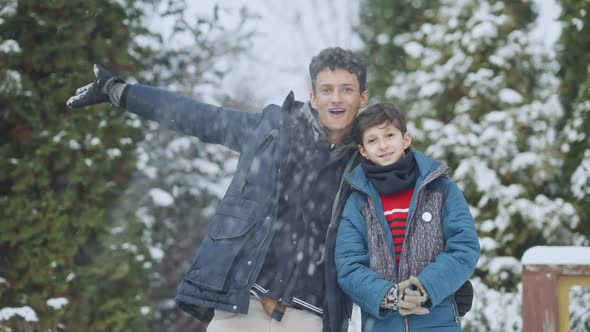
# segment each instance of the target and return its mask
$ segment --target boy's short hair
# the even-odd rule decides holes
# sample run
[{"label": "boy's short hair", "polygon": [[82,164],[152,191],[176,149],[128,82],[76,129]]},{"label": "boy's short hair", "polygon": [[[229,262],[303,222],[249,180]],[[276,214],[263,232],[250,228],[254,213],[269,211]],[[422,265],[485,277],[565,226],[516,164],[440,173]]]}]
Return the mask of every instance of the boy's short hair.
[{"label": "boy's short hair", "polygon": [[362,146],[363,142],[363,133],[369,128],[380,125],[384,123],[391,123],[404,134],[406,133],[407,129],[405,117],[397,107],[390,103],[377,103],[360,112],[355,119],[352,129],[352,133],[356,143]]},{"label": "boy's short hair", "polygon": [[359,56],[355,55],[352,51],[343,49],[339,47],[334,47],[332,48],[327,48],[323,50],[318,54],[312,58],[309,67],[309,71],[312,84],[312,88],[315,93],[316,89],[316,81],[318,73],[324,69],[329,68],[332,70],[339,68],[347,70],[356,75],[359,82],[360,90],[361,93],[366,90],[366,75],[367,69],[365,61]]}]

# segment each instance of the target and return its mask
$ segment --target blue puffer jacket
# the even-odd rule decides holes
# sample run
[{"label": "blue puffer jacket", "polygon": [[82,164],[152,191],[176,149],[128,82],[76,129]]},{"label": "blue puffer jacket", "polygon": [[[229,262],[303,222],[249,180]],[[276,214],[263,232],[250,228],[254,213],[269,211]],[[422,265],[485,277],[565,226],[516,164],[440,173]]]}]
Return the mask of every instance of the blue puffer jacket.
[{"label": "blue puffer jacket", "polygon": [[[233,178],[208,227],[208,232],[196,254],[191,267],[177,289],[177,303],[181,309],[200,320],[207,322],[213,318],[213,308],[238,313],[248,313],[249,292],[257,278],[273,237],[272,225],[276,218],[278,199],[279,174],[284,167],[291,149],[295,112],[301,112],[305,104],[294,100],[293,92],[288,95],[282,106],[269,105],[260,113],[243,112],[202,103],[190,98],[145,85],[137,84],[125,88],[122,99],[122,106],[146,119],[157,121],[165,127],[199,138],[203,142],[223,145],[240,153],[238,164]],[[324,314],[324,330],[334,332],[346,331],[351,306],[338,286],[334,260],[334,250],[338,218],[332,218],[337,223],[330,225],[326,238],[326,245],[324,250],[326,287]],[[340,210],[344,207],[344,197],[335,203]]]},{"label": "blue puffer jacket", "polygon": [[[480,253],[479,243],[473,219],[463,195],[455,183],[446,176],[447,167],[435,160],[415,151],[414,153],[420,172],[410,206],[404,246],[394,282],[399,282],[407,279],[412,275],[417,276],[427,290],[430,299],[427,303],[431,312],[426,315],[411,315],[403,317],[396,311],[380,310],[380,303],[393,284],[369,268],[370,261],[367,239],[367,226],[364,213],[373,213],[375,218],[379,218],[388,235],[389,226],[384,216],[380,196],[360,165],[345,176],[353,190],[346,203],[339,228],[336,243],[336,264],[339,282],[342,288],[361,309],[362,315],[363,331],[461,331],[461,326],[453,294],[474,272]],[[389,247],[395,259],[395,251],[392,239],[389,235]],[[367,200],[371,200],[376,209],[366,210]]]}]

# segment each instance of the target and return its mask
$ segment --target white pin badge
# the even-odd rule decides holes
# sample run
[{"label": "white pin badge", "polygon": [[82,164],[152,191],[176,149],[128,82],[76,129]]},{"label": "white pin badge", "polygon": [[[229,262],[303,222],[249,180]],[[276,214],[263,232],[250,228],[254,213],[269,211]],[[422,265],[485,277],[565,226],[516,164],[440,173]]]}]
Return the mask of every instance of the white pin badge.
[{"label": "white pin badge", "polygon": [[430,222],[432,219],[432,214],[429,212],[424,212],[422,215],[422,219],[426,222]]}]

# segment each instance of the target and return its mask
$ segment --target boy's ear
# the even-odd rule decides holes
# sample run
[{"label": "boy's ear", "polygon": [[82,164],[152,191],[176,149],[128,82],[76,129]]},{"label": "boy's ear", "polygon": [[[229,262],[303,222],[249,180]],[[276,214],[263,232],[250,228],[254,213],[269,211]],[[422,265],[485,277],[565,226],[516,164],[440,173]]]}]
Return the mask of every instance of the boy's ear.
[{"label": "boy's ear", "polygon": [[364,90],[361,94],[360,102],[360,106],[361,108],[366,106],[368,102],[369,96],[368,90]]},{"label": "boy's ear", "polygon": [[358,146],[357,144],[358,150],[363,157],[368,159],[368,154],[364,147],[363,146],[359,144]]},{"label": "boy's ear", "polygon": [[309,96],[310,103],[313,108],[317,109],[316,104],[316,97],[314,92],[313,89],[310,89]]},{"label": "boy's ear", "polygon": [[404,149],[406,149],[411,145],[412,141],[412,137],[411,133],[407,131],[404,135],[403,138],[403,143]]}]

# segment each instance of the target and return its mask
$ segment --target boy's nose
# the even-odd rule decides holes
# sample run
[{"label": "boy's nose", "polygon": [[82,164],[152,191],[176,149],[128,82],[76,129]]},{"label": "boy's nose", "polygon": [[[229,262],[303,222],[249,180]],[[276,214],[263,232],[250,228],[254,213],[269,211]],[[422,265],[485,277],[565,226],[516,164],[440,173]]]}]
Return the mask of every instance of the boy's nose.
[{"label": "boy's nose", "polygon": [[332,102],[335,103],[339,103],[341,100],[340,92],[336,90],[332,94]]}]

